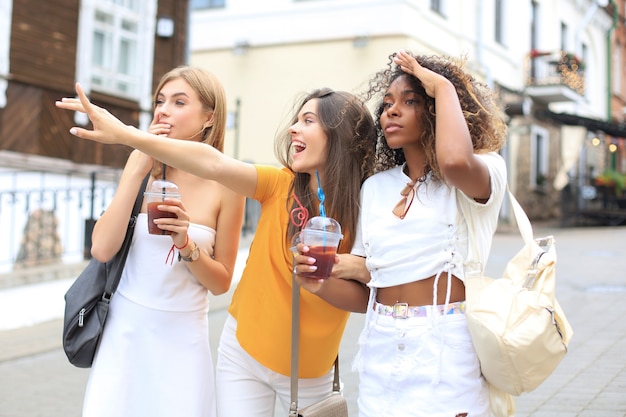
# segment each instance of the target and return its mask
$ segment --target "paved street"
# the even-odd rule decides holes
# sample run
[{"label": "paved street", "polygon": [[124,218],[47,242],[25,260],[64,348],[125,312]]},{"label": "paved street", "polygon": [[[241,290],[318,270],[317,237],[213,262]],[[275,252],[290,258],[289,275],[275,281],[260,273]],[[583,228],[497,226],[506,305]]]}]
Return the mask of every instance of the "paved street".
[{"label": "paved street", "polygon": [[[586,228],[565,229],[535,225],[535,236],[554,234],[557,245],[557,296],[574,330],[574,335],[568,354],[552,376],[534,392],[522,395],[517,401],[517,417],[626,417],[626,411],[626,306],[626,227]],[[61,321],[53,320],[47,322],[14,330],[0,331],[0,417],[80,417],[82,394],[88,371],[70,366],[60,348]],[[355,352],[357,339],[363,320],[362,315],[353,315],[349,322],[341,347],[341,372],[351,416],[356,416],[357,377],[351,371],[350,362]],[[491,276],[502,273],[505,263],[522,245],[517,229],[505,227],[496,234],[487,271]],[[226,313],[223,307],[228,303],[228,294],[212,300],[213,310],[210,314],[211,343],[214,351]],[[287,412],[277,411],[276,416],[286,416]]]}]

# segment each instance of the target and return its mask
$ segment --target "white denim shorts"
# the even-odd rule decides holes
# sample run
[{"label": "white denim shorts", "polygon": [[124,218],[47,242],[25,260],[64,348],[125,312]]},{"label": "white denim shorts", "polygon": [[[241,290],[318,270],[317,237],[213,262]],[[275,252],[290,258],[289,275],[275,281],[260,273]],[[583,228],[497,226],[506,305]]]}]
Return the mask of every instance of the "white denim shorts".
[{"label": "white denim shorts", "polygon": [[385,313],[394,307],[385,308],[378,305],[376,309],[368,312],[365,327],[361,336],[359,353],[355,361],[355,367],[359,372],[360,381],[358,403],[360,417],[423,417],[453,417],[467,413],[468,417],[490,416],[488,387],[480,372],[479,361],[473,347],[463,310],[458,308],[450,314],[443,315],[441,308],[431,306],[419,307],[424,314],[405,315],[403,319]]}]

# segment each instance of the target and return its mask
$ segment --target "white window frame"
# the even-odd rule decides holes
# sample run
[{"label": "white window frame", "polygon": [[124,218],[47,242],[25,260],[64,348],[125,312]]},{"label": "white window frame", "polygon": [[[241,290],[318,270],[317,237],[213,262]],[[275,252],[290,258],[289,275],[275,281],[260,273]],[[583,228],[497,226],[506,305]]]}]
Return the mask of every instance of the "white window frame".
[{"label": "white window frame", "polygon": [[[546,184],[549,171],[549,143],[550,139],[548,130],[540,126],[532,125],[530,131],[530,153],[529,157],[530,163],[530,185],[531,189],[543,188]],[[539,183],[540,175],[544,178],[543,182]]]},{"label": "white window frame", "polygon": [[[77,80],[86,92],[95,91],[139,102],[141,112],[152,112],[152,101],[151,96],[154,50],[154,42],[156,23],[157,0],[82,0],[80,4],[76,72]],[[93,64],[93,57],[95,33],[99,31],[109,37],[109,48],[105,66],[100,69]],[[136,52],[129,55],[134,59],[127,65],[132,69],[130,74],[120,73],[118,59],[122,43],[129,40],[135,43]],[[113,26],[108,26],[96,20],[96,13],[102,13],[113,17]],[[137,27],[135,31],[122,30],[123,22],[130,22]],[[126,92],[116,87],[123,83],[131,87]],[[97,77],[103,78],[103,85],[94,85],[93,81]],[[86,118],[77,116],[77,122],[86,123]]]},{"label": "white window frame", "polygon": [[12,12],[13,0],[0,0],[0,108],[6,107],[7,101],[6,93],[8,86],[8,76],[10,68],[10,61],[9,63],[10,53],[11,30],[12,22]]}]

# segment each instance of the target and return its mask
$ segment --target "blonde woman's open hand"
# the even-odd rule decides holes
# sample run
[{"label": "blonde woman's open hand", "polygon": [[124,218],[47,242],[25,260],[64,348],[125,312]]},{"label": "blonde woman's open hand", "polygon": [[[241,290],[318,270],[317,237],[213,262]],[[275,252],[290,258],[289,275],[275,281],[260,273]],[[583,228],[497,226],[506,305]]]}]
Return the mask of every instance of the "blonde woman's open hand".
[{"label": "blonde woman's open hand", "polygon": [[414,76],[419,79],[427,94],[431,97],[435,97],[438,86],[443,84],[450,85],[450,82],[444,77],[420,65],[415,58],[405,51],[398,51],[392,60],[405,72]]},{"label": "blonde woman's open hand", "polygon": [[71,127],[70,133],[81,138],[109,144],[124,143],[124,138],[133,127],[124,124],[106,110],[91,103],[85,94],[81,86],[77,82],[76,91],[79,98],[65,98],[55,103],[56,107],[72,111],[86,113],[93,125],[93,130],[90,130],[78,127]]}]

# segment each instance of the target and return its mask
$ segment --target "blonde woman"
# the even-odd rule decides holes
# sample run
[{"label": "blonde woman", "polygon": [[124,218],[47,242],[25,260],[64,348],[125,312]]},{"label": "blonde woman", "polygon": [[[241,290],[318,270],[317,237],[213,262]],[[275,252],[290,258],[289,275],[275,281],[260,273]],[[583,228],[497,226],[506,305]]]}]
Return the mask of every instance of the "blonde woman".
[{"label": "blonde woman", "polygon": [[[145,200],[138,218],[130,250],[117,292],[113,296],[104,333],[91,369],[84,400],[83,417],[139,416],[164,417],[216,417],[214,373],[208,334],[208,292],[219,296],[230,288],[237,254],[244,209],[243,197],[216,182],[198,177],[160,162],[139,151],[133,151],[126,164],[113,200],[94,227],[92,253],[100,262],[110,260],[121,246],[134,200],[143,178],[152,171],[148,186],[153,180],[165,178],[178,186],[182,198],[160,208],[173,213],[176,217],[154,220],[158,228],[172,234],[162,235],[149,234]],[[224,91],[220,82],[209,72],[199,68],[179,67],[163,75],[154,95],[154,118],[149,130],[155,134],[181,138],[220,153],[223,149],[223,139],[226,116]]]}]

